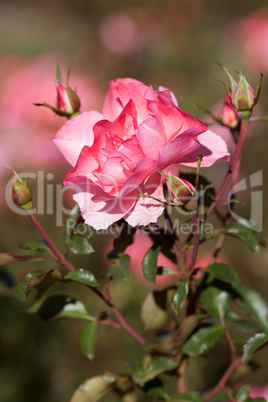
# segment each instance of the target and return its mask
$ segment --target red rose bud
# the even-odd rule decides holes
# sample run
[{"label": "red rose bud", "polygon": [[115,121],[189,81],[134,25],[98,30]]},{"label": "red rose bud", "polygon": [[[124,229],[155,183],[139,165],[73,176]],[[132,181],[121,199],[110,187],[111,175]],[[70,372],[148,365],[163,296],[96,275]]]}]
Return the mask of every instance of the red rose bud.
[{"label": "red rose bud", "polygon": [[240,120],[236,109],[232,106],[229,96],[226,96],[224,104],[222,110],[221,117],[221,121],[224,125],[233,129],[237,127],[238,125]]},{"label": "red rose bud", "polygon": [[12,185],[12,196],[14,203],[20,207],[24,210],[32,210],[32,195],[31,190],[27,187],[26,183],[26,179],[21,179],[16,173]]},{"label": "red rose bud", "polygon": [[233,96],[232,103],[235,108],[240,111],[252,110],[252,109],[255,104],[255,94],[243,75],[239,75],[240,79],[238,84],[233,94]]},{"label": "red rose bud", "polygon": [[[167,174],[163,172],[158,172],[162,175],[166,177],[166,182],[172,201],[177,205],[181,206],[185,206],[194,199],[194,200],[198,201],[194,198],[195,190],[191,183],[188,182],[188,181],[172,175]],[[196,205],[197,207],[197,202]]]}]

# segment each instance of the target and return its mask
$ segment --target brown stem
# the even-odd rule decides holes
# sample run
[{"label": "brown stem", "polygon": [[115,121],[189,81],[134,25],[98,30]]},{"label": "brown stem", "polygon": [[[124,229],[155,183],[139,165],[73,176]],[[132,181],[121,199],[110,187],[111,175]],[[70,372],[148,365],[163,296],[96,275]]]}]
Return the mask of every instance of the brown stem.
[{"label": "brown stem", "polygon": [[72,271],[75,269],[71,263],[65,258],[56,246],[48,234],[43,227],[34,214],[28,214],[29,218],[43,237],[46,241],[57,258],[60,264],[70,271]]},{"label": "brown stem", "polygon": [[246,134],[249,123],[249,119],[244,119],[241,123],[239,138],[237,144],[233,158],[227,174],[223,183],[214,201],[210,206],[207,211],[202,220],[203,221],[205,220],[218,204],[223,194],[226,189],[234,171],[236,166],[239,161]]},{"label": "brown stem", "polygon": [[234,343],[230,335],[228,327],[225,322],[223,317],[220,317],[220,321],[225,333],[226,338],[228,342],[231,353],[231,357],[232,361],[235,361],[237,359],[237,355]]},{"label": "brown stem", "polygon": [[[105,297],[100,291],[95,288],[89,286],[89,288],[97,294],[111,309],[117,318],[122,328],[123,328],[135,338],[139,343],[143,344],[147,341],[140,335],[130,326],[117,308],[111,300],[109,292]],[[60,263],[66,268],[70,271],[75,270],[75,267],[67,260],[65,258],[58,249],[48,234],[43,227],[34,214],[28,214],[29,218],[38,230],[49,245],[52,250]]]},{"label": "brown stem", "polygon": [[218,383],[208,394],[203,397],[203,401],[205,402],[208,401],[219,392],[219,391],[224,390],[226,384],[232,374],[239,364],[241,363],[242,359],[241,357],[235,359],[226,370],[226,371]]},{"label": "brown stem", "polygon": [[198,253],[199,243],[200,235],[199,231],[200,231],[199,223],[199,218],[198,211],[194,211],[191,215],[192,216],[193,230],[194,241],[193,242],[193,250],[191,260],[191,262],[189,266],[189,270],[190,272],[194,269]]},{"label": "brown stem", "polygon": [[187,378],[186,378],[188,362],[189,360],[188,356],[184,356],[180,365],[177,371],[178,380],[177,381],[177,385],[178,393],[181,394],[187,392]]},{"label": "brown stem", "polygon": [[109,292],[105,295],[103,295],[98,289],[91,287],[89,288],[95,293],[102,299],[105,304],[109,306],[118,320],[122,328],[123,328],[134,338],[141,344],[147,343],[146,342],[146,340],[129,325],[121,313],[113,303],[111,299]]}]

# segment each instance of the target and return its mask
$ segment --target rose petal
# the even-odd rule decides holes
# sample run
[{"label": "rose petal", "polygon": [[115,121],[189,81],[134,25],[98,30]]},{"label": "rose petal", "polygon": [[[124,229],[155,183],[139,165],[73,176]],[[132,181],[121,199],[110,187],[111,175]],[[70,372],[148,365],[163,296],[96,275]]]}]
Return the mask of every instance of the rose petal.
[{"label": "rose petal", "polygon": [[[132,207],[136,200],[136,193],[130,194],[126,198],[110,197],[98,186],[91,181],[85,178],[84,181],[74,187],[74,195],[73,197],[80,207],[81,213],[85,221],[85,223],[93,227],[97,230],[106,229],[113,223],[124,217]],[[97,203],[92,199],[97,196]]]},{"label": "rose petal", "polygon": [[89,112],[85,112],[81,114],[74,117],[66,122],[57,132],[55,137],[53,141],[68,162],[73,166],[75,166],[79,155],[84,145],[92,146],[94,139],[93,131],[92,130],[95,123],[103,118],[99,112],[93,111]]},{"label": "rose petal", "polygon": [[138,80],[127,78],[117,79],[115,81],[111,81],[105,98],[103,109],[103,116],[109,120],[114,121],[122,111],[125,106],[131,98],[133,100],[137,113],[137,119],[139,123],[149,117],[149,111],[147,107],[147,102],[144,98],[144,96],[147,86]]},{"label": "rose petal", "polygon": [[230,155],[228,151],[227,146],[225,142],[221,137],[210,130],[207,131],[199,135],[197,143],[201,144],[199,150],[196,150],[182,159],[181,159],[180,163],[184,165],[192,167],[196,167],[197,165],[198,154],[201,152],[204,156],[201,163],[201,167],[208,167],[214,164],[218,160],[223,160],[227,161],[230,159]]}]

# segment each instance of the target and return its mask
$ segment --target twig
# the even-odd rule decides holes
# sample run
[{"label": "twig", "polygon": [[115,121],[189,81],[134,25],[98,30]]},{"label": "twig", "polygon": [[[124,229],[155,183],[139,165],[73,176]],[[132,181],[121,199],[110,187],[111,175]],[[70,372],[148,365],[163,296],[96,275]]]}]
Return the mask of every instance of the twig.
[{"label": "twig", "polygon": [[70,271],[72,271],[75,269],[71,263],[66,259],[56,246],[53,241],[43,227],[34,214],[32,214],[28,213],[29,218],[43,237],[46,241],[57,258],[60,264],[62,265]]},{"label": "twig", "polygon": [[203,401],[205,402],[208,401],[220,391],[224,389],[227,382],[234,371],[241,362],[242,360],[242,358],[240,357],[235,360],[234,360],[227,369],[226,371],[218,383],[208,394],[203,397]]}]

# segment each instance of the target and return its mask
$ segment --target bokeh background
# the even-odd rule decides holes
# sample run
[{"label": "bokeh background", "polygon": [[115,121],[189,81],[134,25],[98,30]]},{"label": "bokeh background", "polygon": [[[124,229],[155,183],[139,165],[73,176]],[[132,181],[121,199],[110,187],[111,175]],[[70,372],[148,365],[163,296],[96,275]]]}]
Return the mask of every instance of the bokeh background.
[{"label": "bokeh background", "polygon": [[[54,104],[55,65],[60,64],[64,78],[70,69],[70,85],[76,88],[82,102],[82,110],[100,110],[109,81],[118,77],[132,77],[156,88],[160,85],[168,87],[176,94],[181,108],[207,122],[207,116],[197,107],[197,103],[218,113],[224,98],[224,88],[219,81],[227,79],[214,61],[219,60],[233,70],[242,70],[254,89],[260,73],[264,74],[263,89],[256,114],[268,114],[268,0],[215,1],[211,0],[129,0],[125,2],[117,0],[57,0],[12,0],[6,1],[0,0],[0,215],[1,229],[0,252],[17,252],[22,240],[39,240],[40,236],[27,219],[11,211],[5,200],[5,191],[10,175],[5,165],[9,165],[19,172],[44,172],[44,185],[59,186],[69,167],[52,143],[51,139],[64,120],[44,108],[37,108],[32,104],[46,102]],[[46,323],[36,316],[25,313],[26,305],[15,298],[14,282],[28,271],[23,269],[14,272],[0,271],[0,402],[56,402],[69,401],[74,390],[83,380],[107,370],[124,370],[141,355],[140,347],[135,348],[129,336],[116,329],[102,329],[102,339],[96,346],[96,359],[91,363],[79,349],[79,334],[84,324],[77,322],[57,321]],[[256,255],[247,250],[246,246],[234,240],[225,242],[224,257],[238,272],[244,283],[253,287],[268,301],[268,250],[263,249]],[[268,165],[268,123],[257,123],[250,128],[241,163],[241,178],[247,178],[258,170],[263,170],[263,186],[258,189],[263,191],[263,228],[266,235],[268,227],[267,187]],[[146,293],[146,286],[133,275],[129,283],[116,283],[113,289],[115,301],[134,326],[143,331],[139,316],[139,306]],[[216,357],[213,367],[209,366],[205,357],[193,361],[191,384],[192,388],[203,389],[212,385],[218,373],[222,372],[229,357],[226,344],[222,343],[213,348],[211,354]],[[105,271],[105,255],[111,242],[108,236],[95,234],[91,240],[96,253],[87,257],[73,258],[75,265],[91,268],[97,275]],[[55,214],[50,214],[51,200],[44,203],[44,212],[39,218],[58,246],[62,247],[66,218],[64,214],[62,226],[57,228]],[[267,366],[268,352],[263,352],[256,355],[254,368],[242,380],[262,385],[268,382]],[[93,298],[89,298],[80,287],[68,290],[73,295],[82,298],[90,311],[102,311],[103,307]],[[70,190],[63,195],[64,204],[67,209],[72,206]],[[36,179],[30,179],[29,183],[37,195]],[[225,167],[221,164],[217,169],[219,177]],[[109,395],[107,401],[118,401]],[[56,203],[56,193],[51,199]],[[206,255],[206,248],[201,252]]]}]

